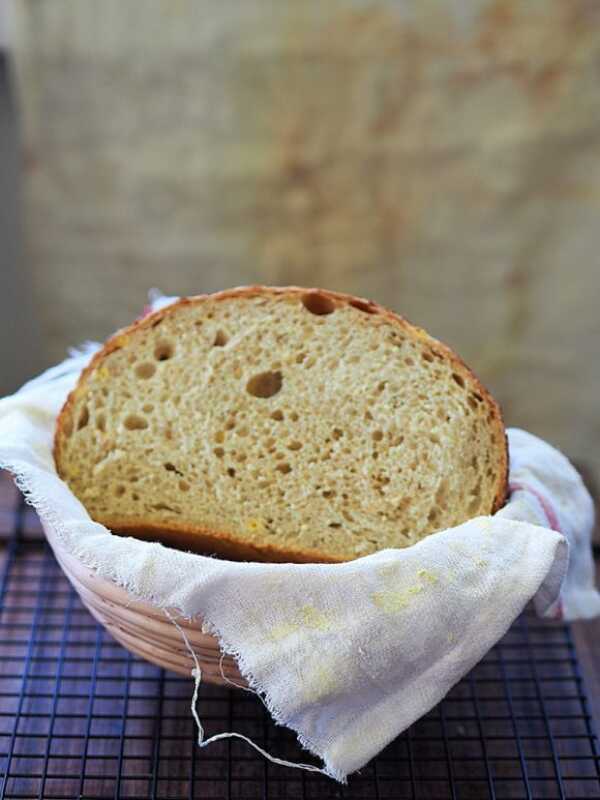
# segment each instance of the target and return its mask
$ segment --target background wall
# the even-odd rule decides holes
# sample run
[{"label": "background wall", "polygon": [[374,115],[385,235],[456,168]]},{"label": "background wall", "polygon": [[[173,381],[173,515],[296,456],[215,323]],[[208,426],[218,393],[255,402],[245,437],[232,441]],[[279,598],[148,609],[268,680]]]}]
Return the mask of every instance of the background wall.
[{"label": "background wall", "polygon": [[33,280],[48,362],[61,358],[67,345],[88,338],[102,338],[137,315],[150,285],[172,293],[195,293],[247,282],[315,284],[369,296],[391,306],[454,346],[498,396],[509,421],[545,436],[598,475],[600,471],[600,358],[600,275],[600,3],[581,0],[422,2],[335,0],[320,2],[105,0],[23,0],[16,4],[15,55],[25,140],[24,192],[27,264]]}]

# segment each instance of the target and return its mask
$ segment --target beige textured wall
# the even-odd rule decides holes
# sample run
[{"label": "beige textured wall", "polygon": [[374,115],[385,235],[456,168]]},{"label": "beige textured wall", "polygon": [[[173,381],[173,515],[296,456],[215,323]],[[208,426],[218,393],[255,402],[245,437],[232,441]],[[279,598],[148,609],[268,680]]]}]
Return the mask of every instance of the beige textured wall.
[{"label": "beige textured wall", "polygon": [[600,3],[587,0],[424,2],[330,0],[326,3],[253,0],[127,0],[21,0],[17,5],[16,59],[26,138],[25,189],[28,255],[47,341],[48,360],[60,358],[66,345],[88,337],[102,337],[137,314],[149,285],[174,293],[194,293],[246,282],[318,284],[369,296],[388,304],[455,346],[501,399],[509,422],[543,434],[600,476],[600,313]]}]

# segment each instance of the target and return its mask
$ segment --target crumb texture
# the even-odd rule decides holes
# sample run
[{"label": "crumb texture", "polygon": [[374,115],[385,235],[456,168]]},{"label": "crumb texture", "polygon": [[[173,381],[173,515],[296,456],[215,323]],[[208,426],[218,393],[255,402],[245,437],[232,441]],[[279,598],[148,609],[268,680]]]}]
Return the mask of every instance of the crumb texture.
[{"label": "crumb texture", "polygon": [[55,447],[58,471],[94,518],[114,528],[143,528],[145,522],[164,529],[211,534],[210,552],[219,552],[219,538],[294,559],[301,552],[304,560],[348,560],[388,547],[409,546],[432,532],[490,512],[504,487],[507,449],[498,408],[470,371],[441,344],[366,301],[315,291],[290,290],[278,293],[266,289],[199,298],[152,317],[114,339],[81,380],[60,416]]}]

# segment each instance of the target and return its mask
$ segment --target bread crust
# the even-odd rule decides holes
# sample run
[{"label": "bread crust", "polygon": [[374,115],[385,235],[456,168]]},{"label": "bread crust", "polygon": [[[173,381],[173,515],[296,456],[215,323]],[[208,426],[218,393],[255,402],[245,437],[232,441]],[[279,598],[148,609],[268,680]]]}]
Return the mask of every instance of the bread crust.
[{"label": "bread crust", "polygon": [[[433,354],[450,362],[455,370],[469,378],[486,405],[491,425],[495,430],[499,443],[496,456],[497,486],[490,514],[494,513],[504,505],[508,490],[508,446],[501,408],[476,375],[453,350],[405,318],[371,300],[344,293],[314,287],[310,288],[294,286],[280,287],[252,285],[233,288],[215,293],[183,298],[170,305],[137,320],[129,326],[116,332],[93,357],[88,366],[83,370],[75,387],[69,394],[57,418],[53,447],[53,453],[58,476],[64,477],[61,467],[61,450],[76,398],[84,391],[88,377],[98,369],[112,352],[119,349],[140,330],[153,327],[183,306],[198,305],[208,300],[219,302],[233,298],[270,297],[285,297],[292,299],[313,292],[325,297],[336,303],[349,304],[362,311],[390,322],[415,339],[428,346]],[[184,523],[158,524],[144,518],[121,520],[107,517],[96,520],[116,533],[154,540],[160,540],[177,548],[208,552],[216,552],[235,559],[281,562],[321,563],[334,563],[338,560],[315,552],[290,549],[259,543],[241,543],[228,532],[191,526]]]}]

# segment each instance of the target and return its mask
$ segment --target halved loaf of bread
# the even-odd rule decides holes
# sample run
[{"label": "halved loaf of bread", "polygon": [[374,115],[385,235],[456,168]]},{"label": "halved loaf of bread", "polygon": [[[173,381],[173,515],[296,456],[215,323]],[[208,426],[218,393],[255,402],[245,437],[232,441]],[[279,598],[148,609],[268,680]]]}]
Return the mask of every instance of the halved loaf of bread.
[{"label": "halved loaf of bread", "polygon": [[409,546],[432,532],[499,509],[505,499],[507,479],[507,445],[499,407],[477,378],[450,349],[398,316],[369,301],[327,291],[296,288],[247,287],[183,300],[147,317],[110,339],[84,372],[58,418],[54,457],[58,472],[95,519],[117,532],[160,541],[196,551],[246,559],[330,562],[348,560],[385,548]]}]

